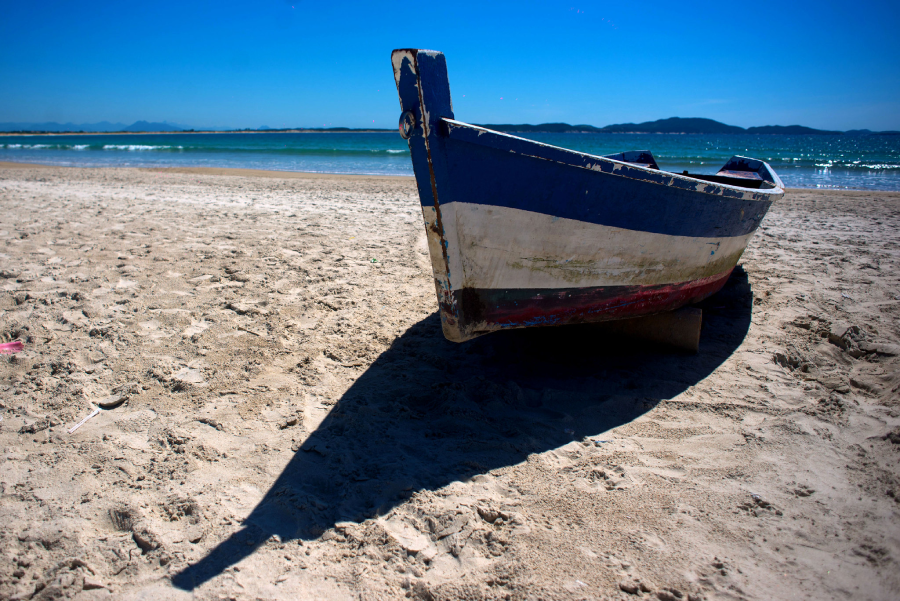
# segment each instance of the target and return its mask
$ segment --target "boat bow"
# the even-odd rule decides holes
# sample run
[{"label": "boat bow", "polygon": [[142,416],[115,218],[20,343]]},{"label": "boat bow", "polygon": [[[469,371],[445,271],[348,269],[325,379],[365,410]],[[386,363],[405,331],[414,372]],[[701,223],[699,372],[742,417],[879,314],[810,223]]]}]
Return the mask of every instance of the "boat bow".
[{"label": "boat bow", "polygon": [[437,51],[398,50],[391,56],[402,110],[400,130],[409,145],[425,223],[443,330],[449,340],[462,341],[496,329],[619,319],[674,309],[713,294],[723,285],[772,202],[783,196],[783,184],[764,161],[734,156],[715,176],[661,171],[649,151],[633,151],[598,157],[459,122],[453,114],[445,57]]}]

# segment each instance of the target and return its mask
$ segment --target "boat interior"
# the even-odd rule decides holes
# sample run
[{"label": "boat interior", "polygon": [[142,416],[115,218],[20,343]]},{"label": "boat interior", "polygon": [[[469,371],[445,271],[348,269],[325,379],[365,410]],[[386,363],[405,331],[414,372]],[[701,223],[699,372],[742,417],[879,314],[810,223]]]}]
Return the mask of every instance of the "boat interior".
[{"label": "boat interior", "polygon": [[[729,168],[738,166],[742,163],[735,163],[731,160],[717,174],[702,174],[690,173],[686,170],[677,174],[703,181],[754,189],[764,189],[775,188],[774,184],[763,178],[757,171]],[[650,151],[627,151],[611,155],[607,155],[603,157],[639,165],[658,170],[659,167]],[[744,169],[753,167],[746,165]]]},{"label": "boat interior", "polygon": [[748,172],[744,175],[739,176],[723,175],[696,174],[683,171],[680,175],[714,183],[743,187],[745,188],[758,189],[762,188],[766,189],[775,187],[774,185],[764,180],[757,173]]}]

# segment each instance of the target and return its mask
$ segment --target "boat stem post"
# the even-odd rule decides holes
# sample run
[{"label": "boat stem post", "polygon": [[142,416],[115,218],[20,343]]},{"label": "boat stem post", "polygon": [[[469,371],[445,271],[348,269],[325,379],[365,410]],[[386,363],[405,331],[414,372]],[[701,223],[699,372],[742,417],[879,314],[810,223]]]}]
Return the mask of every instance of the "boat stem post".
[{"label": "boat stem post", "polygon": [[598,325],[606,332],[632,337],[652,342],[663,344],[695,353],[699,352],[699,344],[702,321],[702,310],[695,307],[684,307],[677,310],[637,318],[607,322]]}]

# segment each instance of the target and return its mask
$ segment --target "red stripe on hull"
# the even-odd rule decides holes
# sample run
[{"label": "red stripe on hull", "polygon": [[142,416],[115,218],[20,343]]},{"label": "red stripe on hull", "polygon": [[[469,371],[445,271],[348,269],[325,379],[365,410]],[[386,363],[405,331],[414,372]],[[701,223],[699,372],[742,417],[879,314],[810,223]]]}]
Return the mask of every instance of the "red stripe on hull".
[{"label": "red stripe on hull", "polygon": [[607,321],[635,317],[672,310],[697,302],[719,291],[725,284],[732,270],[698,280],[658,286],[618,286],[553,290],[503,290],[463,289],[459,298],[465,323],[460,326],[474,326],[479,329],[483,323],[490,329]]}]

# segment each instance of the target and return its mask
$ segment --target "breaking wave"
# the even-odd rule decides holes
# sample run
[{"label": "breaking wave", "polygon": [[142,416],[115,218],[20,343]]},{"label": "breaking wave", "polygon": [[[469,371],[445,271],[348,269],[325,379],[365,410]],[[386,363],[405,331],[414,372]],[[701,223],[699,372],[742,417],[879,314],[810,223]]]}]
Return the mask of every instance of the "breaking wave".
[{"label": "breaking wave", "polygon": [[107,144],[102,147],[103,150],[116,150],[139,151],[146,151],[176,149],[183,149],[183,146],[157,145],[124,144]]},{"label": "breaking wave", "polygon": [[0,144],[0,148],[10,149],[37,150],[45,149],[52,150],[124,150],[128,151],[141,150],[167,150],[174,149],[179,150],[184,148],[182,146],[164,145],[115,144],[33,144],[12,143],[8,144]]},{"label": "breaking wave", "polygon": [[0,149],[18,150],[99,151],[156,152],[214,153],[219,154],[244,153],[252,154],[299,155],[360,156],[389,156],[407,154],[409,149],[360,148],[308,147],[267,147],[230,145],[226,146],[142,144],[67,144],[63,143],[47,144],[0,143]]}]

